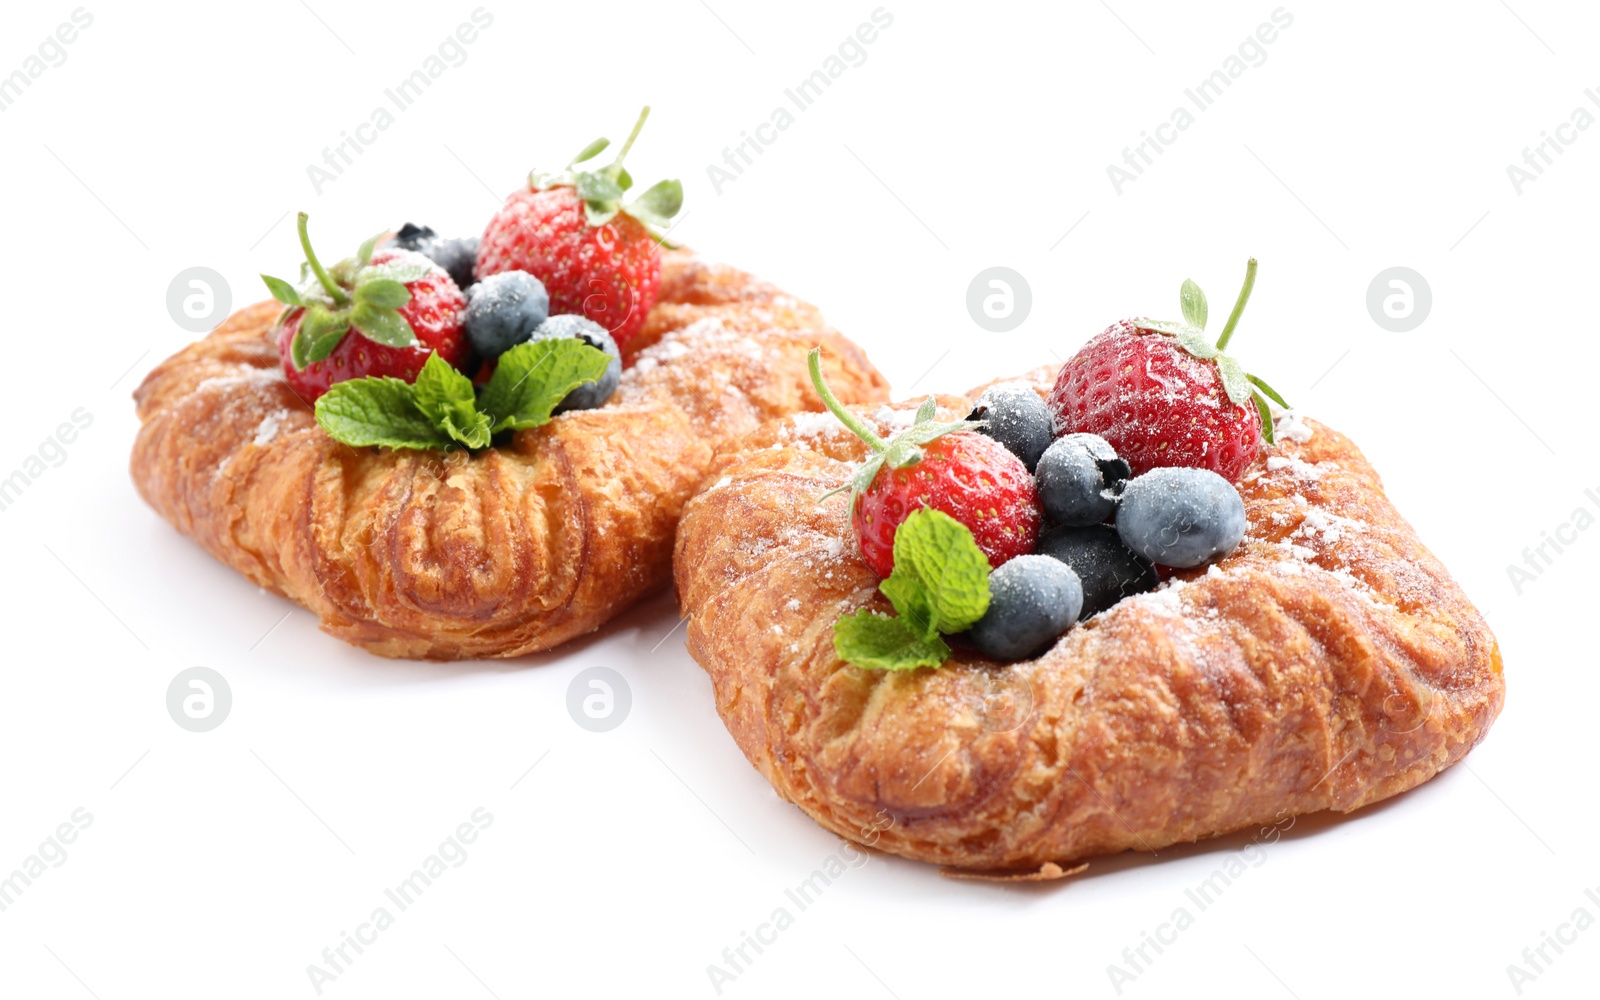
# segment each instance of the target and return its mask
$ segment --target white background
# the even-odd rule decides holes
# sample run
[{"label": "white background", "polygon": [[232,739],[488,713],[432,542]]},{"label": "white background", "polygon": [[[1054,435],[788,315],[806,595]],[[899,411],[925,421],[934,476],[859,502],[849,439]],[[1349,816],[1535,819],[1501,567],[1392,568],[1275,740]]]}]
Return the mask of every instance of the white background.
[{"label": "white background", "polygon": [[[256,272],[291,273],[297,260],[290,211],[307,209],[325,257],[406,219],[473,234],[532,165],[557,166],[596,134],[621,139],[641,102],[657,109],[629,165],[641,182],[681,175],[688,209],[676,237],[813,301],[871,353],[899,391],[956,390],[1065,355],[1117,317],[1176,314],[1178,283],[1193,276],[1223,314],[1250,254],[1262,271],[1234,347],[1304,411],[1354,436],[1383,473],[1391,495],[1486,613],[1503,645],[1509,691],[1504,715],[1467,764],[1398,799],[1346,819],[1304,818],[1132,983],[1123,996],[1516,996],[1506,968],[1583,906],[1600,918],[1593,773],[1597,679],[1592,625],[1600,531],[1589,530],[1517,594],[1506,568],[1600,493],[1594,432],[1597,127],[1588,129],[1518,195],[1505,170],[1600,89],[1594,10],[1545,0],[1287,5],[1294,24],[1136,181],[1115,192],[1105,171],[1271,16],[1274,3],[886,5],[894,24],[734,183],[715,193],[705,170],[870,17],[874,0],[772,4],[741,0],[489,5],[493,26],[335,182],[316,194],[305,170],[431,53],[475,5],[276,0],[263,4],[92,4],[93,24],[1,115],[7,377],[0,476],[10,474],[79,406],[95,421],[0,519],[5,646],[0,686],[0,874],[16,866],[80,806],[94,823],[0,918],[0,995],[23,997],[314,997],[306,970],[480,805],[495,821],[454,867],[323,992],[338,997],[716,996],[705,970],[841,844],[773,794],[719,725],[706,678],[684,650],[670,596],[551,656],[447,665],[381,661],[319,633],[311,616],[225,570],[142,506],[125,473],[135,422],[129,394],[151,366],[193,338],[167,314],[166,286],[181,269],[202,264],[225,275],[235,307],[263,297]],[[1024,889],[948,881],[917,863],[877,857],[839,880],[730,985],[724,997],[1116,996],[1107,970],[1248,839],[1236,836],[1186,849],[1107,859],[1066,884]],[[199,664],[221,671],[233,688],[233,714],[213,733],[186,733],[166,715],[165,690],[176,671]],[[1014,333],[983,334],[963,306],[968,280],[994,264],[1016,268],[1032,286],[1033,312]],[[592,664],[620,670],[633,690],[632,714],[610,734],[580,730],[564,708],[569,682]],[[1368,282],[1396,264],[1426,276],[1435,304],[1419,329],[1388,333],[1366,311]],[[1600,929],[1589,928],[1524,989],[1526,996],[1577,997],[1600,979]],[[73,5],[8,5],[0,73],[18,69]]]}]

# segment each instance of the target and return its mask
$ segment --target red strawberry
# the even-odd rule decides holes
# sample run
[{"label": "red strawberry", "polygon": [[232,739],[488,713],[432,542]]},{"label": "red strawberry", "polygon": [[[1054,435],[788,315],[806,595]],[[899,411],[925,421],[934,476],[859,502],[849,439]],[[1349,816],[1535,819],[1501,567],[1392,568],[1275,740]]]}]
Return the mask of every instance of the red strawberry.
[{"label": "red strawberry", "polygon": [[310,404],[336,383],[363,376],[389,376],[413,383],[431,353],[436,351],[451,365],[462,368],[471,352],[462,327],[466,299],[446,271],[418,252],[395,248],[373,251],[377,236],[363,244],[357,254],[324,269],[311,247],[306,229],[308,215],[299,213],[299,231],[308,269],[317,279],[299,289],[280,279],[262,276],[273,296],[287,306],[277,325],[276,340],[287,385]]},{"label": "red strawberry", "polygon": [[607,328],[622,350],[643,325],[658,292],[662,239],[653,234],[650,225],[666,227],[682,204],[682,186],[677,180],[660,181],[624,208],[621,200],[633,181],[621,164],[650,112],[646,106],[614,162],[597,171],[574,171],[574,167],[600,153],[610,142],[602,138],[590,144],[559,174],[530,173],[529,186],[512,194],[486,227],[477,253],[476,276],[481,279],[507,270],[524,270],[539,278],[549,293],[551,314],[579,313]]},{"label": "red strawberry", "polygon": [[914,511],[925,508],[939,509],[967,527],[993,568],[1035,549],[1042,517],[1033,476],[1022,461],[995,439],[969,431],[973,422],[935,423],[932,398],[919,409],[914,425],[886,443],[842,406],[823,382],[818,348],[808,356],[812,380],[826,407],[875,451],[854,476],[852,519],[863,555],[878,574],[887,578],[894,569],[893,543],[897,528]]},{"label": "red strawberry", "polygon": [[1287,405],[1264,381],[1246,374],[1236,361],[1223,353],[1253,287],[1256,261],[1248,262],[1245,284],[1224,330],[1214,345],[1203,336],[1207,310],[1204,295],[1192,281],[1185,281],[1180,298],[1187,323],[1135,320],[1116,322],[1077,352],[1062,368],[1049,400],[1058,435],[1084,431],[1102,436],[1129,463],[1135,476],[1160,466],[1205,467],[1235,482],[1256,458],[1262,438],[1273,441],[1273,424],[1267,400]]}]

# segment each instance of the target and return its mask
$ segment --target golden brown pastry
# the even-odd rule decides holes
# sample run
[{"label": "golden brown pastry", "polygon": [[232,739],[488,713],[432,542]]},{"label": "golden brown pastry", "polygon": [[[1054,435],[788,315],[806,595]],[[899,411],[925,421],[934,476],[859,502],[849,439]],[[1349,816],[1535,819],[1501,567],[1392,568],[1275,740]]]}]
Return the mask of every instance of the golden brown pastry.
[{"label": "golden brown pastry", "polygon": [[[816,498],[845,483],[866,447],[829,416],[804,414],[773,421],[717,458],[704,491],[686,505],[675,549],[675,578],[688,624],[689,649],[712,678],[718,710],[739,747],[778,791],[834,833],[912,858],[969,871],[1060,876],[1079,858],[1131,849],[1153,850],[1320,810],[1349,811],[1412,788],[1459,760],[1482,738],[1503,705],[1504,685],[1497,641],[1466,596],[1386,499],[1377,475],[1349,439],[1310,421],[1286,427],[1239,483],[1250,525],[1240,548],[1208,568],[1180,572],[1171,585],[1125,600],[1068,633],[1038,659],[1007,665],[956,656],[942,668],[890,673],[852,668],[834,654],[832,623],[863,606],[890,610],[855,543],[846,495]],[[912,407],[852,407],[888,429],[908,424]],[[968,401],[945,397],[940,416],[963,417]],[[1043,392],[1055,378],[1053,369],[1030,376]]]},{"label": "golden brown pastry", "polygon": [[854,401],[884,399],[887,385],[858,348],[825,324],[817,310],[742,272],[672,251],[664,256],[661,289],[644,330],[635,338],[620,388],[603,408],[563,413],[543,427],[517,432],[508,446],[471,454],[355,449],[329,438],[308,408],[284,383],[269,332],[280,306],[269,301],[246,308],[154,369],[135,393],[141,427],[132,455],[131,474],[142,497],[171,524],[257,584],[287,596],[318,614],[324,630],[379,655],[443,659],[513,656],[546,649],[593,629],[668,580],[673,533],[683,504],[707,469],[717,443],[783,413],[818,407],[807,380],[805,354],[821,342],[834,362],[828,378]]}]

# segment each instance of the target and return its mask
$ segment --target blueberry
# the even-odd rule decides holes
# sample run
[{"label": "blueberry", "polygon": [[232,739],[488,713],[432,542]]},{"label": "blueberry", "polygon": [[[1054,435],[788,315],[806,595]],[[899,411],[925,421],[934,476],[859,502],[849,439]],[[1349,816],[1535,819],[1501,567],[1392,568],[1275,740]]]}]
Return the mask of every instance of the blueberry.
[{"label": "blueberry", "polygon": [[435,239],[438,234],[430,227],[416,225],[407,221],[386,244],[408,250],[419,251],[422,245]]},{"label": "blueberry", "polygon": [[991,601],[987,612],[963,637],[986,656],[999,660],[1019,660],[1038,655],[1077,621],[1083,600],[1083,591],[1076,573],[1060,561],[1042,555],[1021,555],[1011,559],[989,574]]},{"label": "blueberry", "polygon": [[596,408],[605,403],[617,388],[621,377],[620,352],[612,336],[605,328],[581,315],[564,314],[550,317],[532,334],[534,339],[562,338],[575,337],[608,354],[612,359],[601,377],[596,381],[581,385],[571,391],[556,408],[554,412]]},{"label": "blueberry", "polygon": [[1079,577],[1083,593],[1081,618],[1085,619],[1114,605],[1123,598],[1152,589],[1159,582],[1154,565],[1124,545],[1115,527],[1097,524],[1085,527],[1055,526],[1042,533],[1037,546],[1038,553],[1057,559],[1070,566]]},{"label": "blueberry", "polygon": [[480,241],[479,237],[462,238],[436,238],[422,244],[418,250],[448,272],[458,287],[464,291],[474,286],[474,273],[475,261]]},{"label": "blueberry", "polygon": [[460,238],[442,238],[430,227],[417,225],[407,222],[383,245],[399,247],[424,254],[449,273],[452,279],[463,292],[475,283],[474,274],[475,260],[480,241],[480,237]]},{"label": "blueberry", "polygon": [[544,284],[532,275],[521,271],[508,271],[488,277],[472,287],[468,294],[465,321],[466,334],[474,350],[484,359],[494,359],[513,346],[531,338],[548,316],[549,300]]},{"label": "blueberry", "polygon": [[967,419],[987,421],[978,431],[998,441],[1014,454],[1032,471],[1053,437],[1053,426],[1051,414],[1043,399],[1025,384],[1013,382],[991,386],[982,393]]},{"label": "blueberry", "polygon": [[1040,501],[1050,519],[1057,524],[1081,527],[1101,523],[1112,514],[1131,471],[1128,463],[1117,456],[1113,448],[1101,436],[1085,433],[1074,433],[1063,436],[1050,445],[1038,462],[1036,476]]},{"label": "blueberry", "polygon": [[1232,550],[1242,538],[1247,524],[1243,501],[1231,482],[1207,469],[1173,467],[1154,469],[1128,482],[1117,516],[1117,529],[1125,545],[1156,563],[1181,568],[1198,566]]}]

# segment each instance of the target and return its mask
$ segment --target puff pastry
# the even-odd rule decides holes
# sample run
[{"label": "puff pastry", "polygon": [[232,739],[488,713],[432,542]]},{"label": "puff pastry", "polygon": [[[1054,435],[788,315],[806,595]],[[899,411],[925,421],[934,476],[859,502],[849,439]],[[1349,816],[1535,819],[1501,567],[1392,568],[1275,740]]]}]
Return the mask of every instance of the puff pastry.
[{"label": "puff pastry", "polygon": [[[942,668],[893,673],[852,668],[834,655],[832,624],[863,605],[890,611],[854,542],[844,494],[817,503],[818,496],[845,483],[866,447],[829,417],[808,414],[774,421],[720,455],[702,492],[686,506],[675,548],[675,580],[688,621],[688,645],[713,682],[718,711],[739,747],[776,790],[832,832],[911,858],[970,872],[1056,877],[1078,859],[1131,849],[1148,851],[1319,810],[1349,811],[1412,788],[1459,760],[1483,737],[1504,702],[1504,681],[1497,642],[1475,607],[1388,501],[1376,474],[1350,440],[1316,423],[1295,423],[1239,483],[1250,525],[1240,548],[1209,568],[1184,572],[1156,591],[1126,599],[1070,632],[1036,660],[1007,665],[957,657]],[[911,407],[852,407],[887,430],[910,422]],[[951,418],[965,415],[969,401],[946,396],[940,409]],[[1054,380],[1054,369],[1029,376],[1043,394]]]},{"label": "puff pastry", "polygon": [[828,379],[857,402],[886,398],[886,383],[857,347],[825,325],[817,310],[740,271],[673,251],[664,255],[661,287],[644,329],[633,341],[620,388],[603,408],[562,414],[543,427],[517,432],[508,445],[473,454],[353,449],[330,438],[316,425],[312,412],[284,383],[270,332],[279,305],[268,302],[246,308],[154,369],[134,394],[141,423],[130,465],[139,494],[168,522],[255,583],[293,599],[318,615],[325,631],[379,655],[439,659],[506,657],[548,649],[595,628],[669,579],[671,546],[677,518],[721,442],[780,414],[818,406],[807,381],[805,354],[820,342],[833,360]]}]

